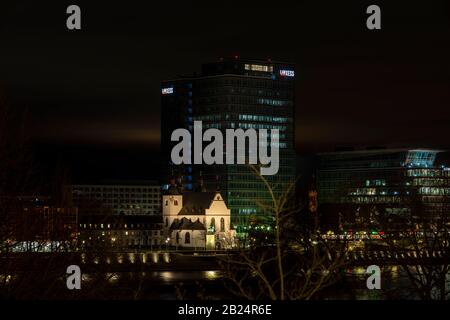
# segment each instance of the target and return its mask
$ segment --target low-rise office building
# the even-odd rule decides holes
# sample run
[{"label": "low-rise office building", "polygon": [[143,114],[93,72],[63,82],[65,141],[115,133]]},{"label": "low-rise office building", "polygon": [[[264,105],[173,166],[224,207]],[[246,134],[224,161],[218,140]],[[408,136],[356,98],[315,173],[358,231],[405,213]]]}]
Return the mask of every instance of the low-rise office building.
[{"label": "low-rise office building", "polygon": [[84,215],[101,214],[132,215],[161,215],[161,193],[159,184],[155,181],[147,181],[131,182],[117,181],[115,182],[100,184],[93,184],[73,185],[72,190],[73,200],[75,205],[80,208],[80,214]]},{"label": "low-rise office building", "polygon": [[341,226],[346,223],[350,226],[367,225],[377,219],[377,215],[406,218],[410,220],[427,219],[437,219],[444,214],[450,214],[450,169],[446,164],[444,152],[438,150],[422,149],[377,149],[375,150],[347,151],[326,153],[318,155],[317,186],[319,209],[323,222],[331,226]]},{"label": "low-rise office building", "polygon": [[155,249],[162,248],[165,243],[165,238],[163,234],[161,216],[142,216],[95,215],[81,217],[78,227],[79,231],[79,246],[85,249],[103,249],[103,248],[115,250],[136,249]]}]

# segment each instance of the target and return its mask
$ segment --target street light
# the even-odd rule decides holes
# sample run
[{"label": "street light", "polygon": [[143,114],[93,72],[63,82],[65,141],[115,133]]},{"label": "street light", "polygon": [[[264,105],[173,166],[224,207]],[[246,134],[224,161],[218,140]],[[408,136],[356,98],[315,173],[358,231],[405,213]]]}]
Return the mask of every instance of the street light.
[{"label": "street light", "polygon": [[168,250],[168,244],[170,240],[169,236],[165,241],[166,245],[166,250]]}]

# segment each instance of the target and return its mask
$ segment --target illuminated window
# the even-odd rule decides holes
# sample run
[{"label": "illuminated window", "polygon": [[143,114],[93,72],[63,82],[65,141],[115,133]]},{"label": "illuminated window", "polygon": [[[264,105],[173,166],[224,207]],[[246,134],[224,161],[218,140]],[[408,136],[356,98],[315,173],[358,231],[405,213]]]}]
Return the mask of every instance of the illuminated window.
[{"label": "illuminated window", "polygon": [[254,64],[245,64],[244,66],[245,70],[255,71],[266,72],[273,72],[273,66],[264,65]]},{"label": "illuminated window", "polygon": [[405,165],[410,166],[423,167],[432,166],[435,160],[436,156],[436,152],[432,151],[409,151],[405,163]]}]

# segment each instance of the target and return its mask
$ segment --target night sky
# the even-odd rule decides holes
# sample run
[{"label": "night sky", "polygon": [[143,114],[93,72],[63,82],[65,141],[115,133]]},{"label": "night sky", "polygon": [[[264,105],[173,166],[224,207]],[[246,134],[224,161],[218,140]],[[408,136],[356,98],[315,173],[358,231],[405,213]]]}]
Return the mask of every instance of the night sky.
[{"label": "night sky", "polygon": [[[160,81],[199,70],[202,63],[232,56],[288,61],[296,64],[296,146],[300,153],[332,150],[340,146],[367,146],[376,145],[450,148],[450,1],[242,1],[118,1],[14,1],[0,3],[0,88],[12,107],[30,111],[27,126],[30,138],[48,154],[59,154],[69,161],[78,179],[92,177],[93,171],[103,177],[152,177],[159,149],[160,111]],[[66,6],[77,3],[82,9],[82,31],[66,30]],[[366,7],[377,3],[382,9],[382,30],[371,31],[366,28]]]}]

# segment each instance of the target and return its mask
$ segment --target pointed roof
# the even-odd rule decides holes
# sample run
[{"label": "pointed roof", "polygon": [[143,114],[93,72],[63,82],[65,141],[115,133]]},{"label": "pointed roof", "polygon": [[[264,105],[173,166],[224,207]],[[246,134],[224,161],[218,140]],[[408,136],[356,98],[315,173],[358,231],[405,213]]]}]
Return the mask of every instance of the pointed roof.
[{"label": "pointed roof", "polygon": [[183,207],[179,214],[180,215],[204,215],[206,209],[209,209],[218,192],[187,192],[183,194]]},{"label": "pointed roof", "polygon": [[198,219],[194,222],[191,221],[191,219],[188,219],[185,217],[181,219],[175,219],[172,223],[170,227],[171,230],[206,230],[205,226]]}]

